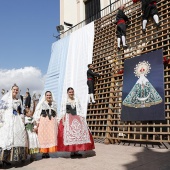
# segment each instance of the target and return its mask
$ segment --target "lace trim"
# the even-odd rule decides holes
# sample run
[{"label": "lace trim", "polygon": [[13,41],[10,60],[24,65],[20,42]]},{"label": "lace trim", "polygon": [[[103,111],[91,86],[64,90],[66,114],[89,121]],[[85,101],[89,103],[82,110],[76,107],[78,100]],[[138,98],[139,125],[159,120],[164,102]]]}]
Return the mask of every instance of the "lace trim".
[{"label": "lace trim", "polygon": [[42,110],[49,110],[47,109],[51,110],[51,109],[55,111],[56,113],[57,111],[56,112],[57,108],[55,101],[54,103],[53,101],[51,106],[49,105],[48,104],[45,100],[42,104]]},{"label": "lace trim", "polygon": [[[75,97],[74,102],[76,109],[77,116],[78,115],[82,117],[86,118],[86,114],[83,113],[83,110],[79,101],[77,97],[76,99]],[[68,103],[68,99],[65,99],[63,103],[62,104],[60,113],[60,117],[58,117],[58,120],[59,122],[66,113],[66,106],[69,102]]]},{"label": "lace trim", "polygon": [[72,100],[68,98],[68,100],[66,104],[72,105],[71,106],[73,110],[76,106],[76,101],[74,100]]},{"label": "lace trim", "polygon": [[79,116],[71,116],[70,114],[66,114],[66,117],[64,129],[64,145],[68,145],[79,144],[89,143],[91,142],[90,139],[88,128],[84,118]]}]

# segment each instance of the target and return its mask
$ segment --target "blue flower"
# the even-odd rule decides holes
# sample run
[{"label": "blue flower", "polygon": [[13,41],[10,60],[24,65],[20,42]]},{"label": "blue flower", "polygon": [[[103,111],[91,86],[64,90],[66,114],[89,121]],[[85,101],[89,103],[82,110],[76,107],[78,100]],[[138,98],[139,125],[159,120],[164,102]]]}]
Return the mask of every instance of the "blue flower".
[{"label": "blue flower", "polygon": [[17,115],[17,111],[15,110],[13,110],[13,114],[16,115]]}]

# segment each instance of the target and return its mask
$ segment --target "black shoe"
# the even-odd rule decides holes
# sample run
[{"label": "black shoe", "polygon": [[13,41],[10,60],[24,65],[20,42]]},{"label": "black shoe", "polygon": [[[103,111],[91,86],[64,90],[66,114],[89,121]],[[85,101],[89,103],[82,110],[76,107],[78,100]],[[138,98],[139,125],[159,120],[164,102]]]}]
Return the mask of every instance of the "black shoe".
[{"label": "black shoe", "polygon": [[25,164],[26,160],[24,159],[25,160],[21,160],[21,163]]},{"label": "black shoe", "polygon": [[118,47],[117,50],[120,51],[120,47]]},{"label": "black shoe", "polygon": [[71,153],[71,158],[78,157],[82,157],[82,154],[81,154],[74,152],[75,153]]},{"label": "black shoe", "polygon": [[4,167],[6,165],[9,166],[12,164],[8,161],[4,161],[6,160],[2,161]]},{"label": "black shoe", "polygon": [[30,158],[30,162],[32,162],[36,160],[35,157],[31,156]]},{"label": "black shoe", "polygon": [[70,155],[71,159],[73,157],[75,157],[75,153],[73,152],[72,151]]},{"label": "black shoe", "polygon": [[143,34],[146,34],[146,29],[142,29]]},{"label": "black shoe", "polygon": [[82,157],[82,154],[78,153],[75,153],[75,156],[78,157]]},{"label": "black shoe", "polygon": [[45,158],[46,158],[46,154],[44,152],[42,155],[42,159]]},{"label": "black shoe", "polygon": [[124,46],[123,47],[124,51],[125,50],[129,47],[126,45]]},{"label": "black shoe", "polygon": [[47,152],[45,155],[46,158],[50,158],[50,156]]}]

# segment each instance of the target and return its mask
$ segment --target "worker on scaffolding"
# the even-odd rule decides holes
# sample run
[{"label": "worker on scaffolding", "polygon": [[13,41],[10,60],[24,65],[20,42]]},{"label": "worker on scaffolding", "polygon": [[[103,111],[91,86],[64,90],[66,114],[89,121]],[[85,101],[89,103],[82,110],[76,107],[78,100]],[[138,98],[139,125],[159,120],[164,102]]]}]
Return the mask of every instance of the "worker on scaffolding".
[{"label": "worker on scaffolding", "polygon": [[97,73],[93,71],[94,69],[93,65],[92,64],[88,64],[87,77],[88,92],[88,103],[91,103],[91,99],[93,104],[94,102],[95,104],[94,95],[94,87],[95,77],[99,77],[99,76],[103,74],[101,73]]},{"label": "worker on scaffolding", "polygon": [[142,6],[142,15],[143,13],[142,17],[143,19],[142,26],[142,30],[145,35],[146,31],[146,28],[147,22],[150,16],[152,16],[155,22],[157,29],[157,31],[160,26],[158,12],[157,8],[157,4],[156,0],[141,0]]},{"label": "worker on scaffolding", "polygon": [[128,25],[129,21],[128,17],[125,15],[124,10],[125,6],[123,5],[121,5],[118,10],[118,11],[116,15],[116,20],[115,24],[117,25],[117,32],[116,30],[117,35],[118,51],[120,51],[120,45],[122,39],[123,49],[127,49],[129,47],[126,44],[126,29]]}]

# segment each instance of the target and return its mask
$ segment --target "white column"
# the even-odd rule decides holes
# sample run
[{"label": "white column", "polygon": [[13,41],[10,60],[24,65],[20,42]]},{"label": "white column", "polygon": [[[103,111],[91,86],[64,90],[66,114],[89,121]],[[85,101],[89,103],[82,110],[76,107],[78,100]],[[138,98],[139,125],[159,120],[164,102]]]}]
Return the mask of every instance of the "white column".
[{"label": "white column", "polygon": [[60,0],[60,24],[63,25],[64,21],[64,1],[66,0]]},{"label": "white column", "polygon": [[80,21],[80,0],[76,0],[77,4],[77,23],[81,22]]}]

